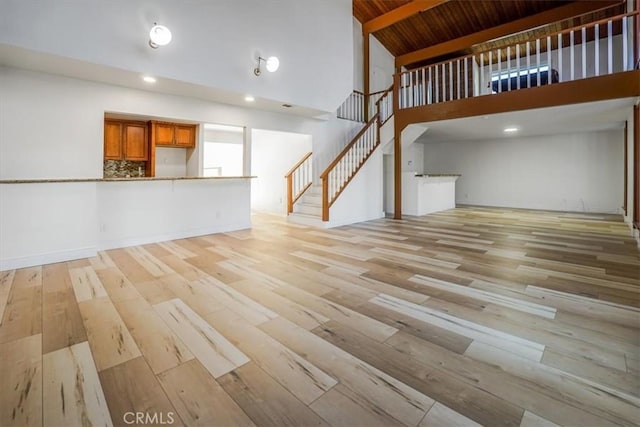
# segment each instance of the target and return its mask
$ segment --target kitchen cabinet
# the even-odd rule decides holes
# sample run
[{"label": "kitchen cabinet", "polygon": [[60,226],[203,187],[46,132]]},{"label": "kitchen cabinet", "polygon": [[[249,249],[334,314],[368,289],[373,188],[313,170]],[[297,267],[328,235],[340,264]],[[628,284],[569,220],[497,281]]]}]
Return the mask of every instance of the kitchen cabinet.
[{"label": "kitchen cabinet", "polygon": [[161,146],[187,148],[195,148],[196,130],[196,125],[151,121],[151,129],[152,141],[155,146]]},{"label": "kitchen cabinet", "polygon": [[113,160],[146,161],[149,157],[149,143],[146,123],[141,122],[114,120],[105,120],[104,127],[104,160]]},{"label": "kitchen cabinet", "polygon": [[113,121],[105,121],[104,126],[104,160],[119,160],[123,158],[122,133],[122,123]]},{"label": "kitchen cabinet", "polygon": [[130,123],[124,125],[123,133],[124,139],[124,156],[125,160],[140,161],[144,161],[148,160],[148,146],[147,127],[146,123],[136,124]]}]

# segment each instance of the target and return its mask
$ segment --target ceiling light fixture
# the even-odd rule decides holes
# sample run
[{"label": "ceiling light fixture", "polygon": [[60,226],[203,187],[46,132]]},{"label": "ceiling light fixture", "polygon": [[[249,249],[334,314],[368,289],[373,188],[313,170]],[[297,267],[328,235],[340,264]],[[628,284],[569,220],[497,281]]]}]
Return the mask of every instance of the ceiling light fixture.
[{"label": "ceiling light fixture", "polygon": [[247,102],[254,102],[255,100],[255,98],[251,95],[246,95],[244,99]]},{"label": "ceiling light fixture", "polygon": [[520,129],[516,127],[508,127],[504,129],[503,132],[508,133],[513,133],[518,131]]},{"label": "ceiling light fixture", "polygon": [[149,33],[149,46],[154,49],[156,49],[161,46],[164,46],[170,43],[172,39],[172,35],[169,29],[166,26],[155,23],[154,24]]},{"label": "ceiling light fixture", "polygon": [[144,81],[148,83],[156,83],[157,79],[151,76],[144,76],[142,77],[143,81]]},{"label": "ceiling light fixture", "polygon": [[263,61],[265,62],[267,71],[274,72],[278,70],[280,64],[279,60],[276,56],[271,56],[266,59],[259,57],[257,66],[253,71],[256,76],[261,76],[261,62]]}]

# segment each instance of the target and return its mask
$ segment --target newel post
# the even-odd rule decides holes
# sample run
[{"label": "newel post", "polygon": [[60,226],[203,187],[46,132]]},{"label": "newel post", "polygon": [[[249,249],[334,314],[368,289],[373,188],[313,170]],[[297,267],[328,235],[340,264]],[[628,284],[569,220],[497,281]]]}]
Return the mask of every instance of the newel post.
[{"label": "newel post", "polygon": [[287,214],[289,214],[293,212],[293,187],[292,180],[293,174],[289,174],[286,176],[287,184]]},{"label": "newel post", "polygon": [[329,221],[329,201],[328,180],[328,176],[321,177],[322,181],[322,221]]},{"label": "newel post", "polygon": [[394,74],[393,95],[393,110],[395,118],[394,121],[394,219],[402,219],[402,176],[401,172],[402,168],[401,131],[401,126],[398,113],[400,105],[400,90],[401,74],[399,73]]}]

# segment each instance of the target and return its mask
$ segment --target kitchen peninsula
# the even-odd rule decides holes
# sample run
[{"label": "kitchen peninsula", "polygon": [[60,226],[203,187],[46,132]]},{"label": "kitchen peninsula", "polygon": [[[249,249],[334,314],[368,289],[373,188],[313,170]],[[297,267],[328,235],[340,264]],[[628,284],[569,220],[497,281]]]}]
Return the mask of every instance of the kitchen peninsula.
[{"label": "kitchen peninsula", "polygon": [[[29,266],[95,256],[101,250],[250,228],[250,176],[232,177],[129,178],[117,178],[0,180],[0,205],[15,206],[0,217],[0,271]],[[19,212],[30,212],[26,219]]]},{"label": "kitchen peninsula", "polygon": [[414,172],[404,172],[402,178],[403,206],[402,204],[403,214],[418,216],[455,208],[455,183],[461,175],[457,174],[417,174]]}]

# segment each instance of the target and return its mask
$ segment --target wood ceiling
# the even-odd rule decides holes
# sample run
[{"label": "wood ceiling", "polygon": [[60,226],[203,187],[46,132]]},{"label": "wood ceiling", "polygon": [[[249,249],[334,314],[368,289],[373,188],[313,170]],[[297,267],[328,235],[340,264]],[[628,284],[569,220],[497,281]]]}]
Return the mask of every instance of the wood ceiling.
[{"label": "wood ceiling", "polygon": [[[569,4],[574,1],[554,0],[451,0],[416,14],[372,34],[396,57],[497,26]],[[412,0],[353,0],[353,14],[363,24],[392,10],[410,3]],[[590,21],[603,17],[603,11],[579,20],[576,24]],[[604,14],[611,16],[624,10],[622,5]],[[457,53],[469,53],[471,49]],[[556,25],[555,32],[559,29]]]}]

